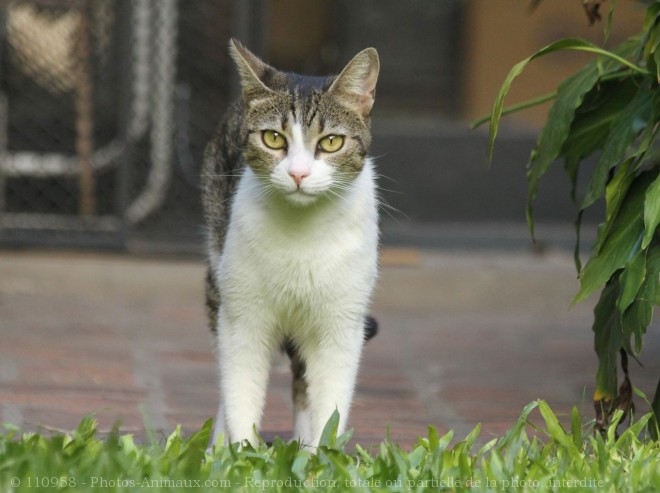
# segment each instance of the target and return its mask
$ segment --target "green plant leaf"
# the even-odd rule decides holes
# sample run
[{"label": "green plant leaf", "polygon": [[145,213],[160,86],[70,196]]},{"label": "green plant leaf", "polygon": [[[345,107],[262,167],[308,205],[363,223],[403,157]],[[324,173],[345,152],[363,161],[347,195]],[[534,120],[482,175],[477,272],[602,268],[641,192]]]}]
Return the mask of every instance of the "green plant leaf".
[{"label": "green plant leaf", "polygon": [[594,322],[593,326],[595,351],[598,357],[598,368],[596,378],[596,387],[593,401],[606,400],[613,400],[617,393],[617,356],[622,344],[622,333],[620,313],[616,306],[616,301],[619,295],[620,286],[616,275],[602,291],[600,298],[594,310]]},{"label": "green plant leaf", "polygon": [[[647,74],[646,70],[630,62],[618,54],[601,48],[583,39],[571,38],[566,38],[550,44],[544,47],[529,57],[521,61],[514,65],[506,77],[496,97],[491,113],[489,139],[489,160],[492,160],[494,143],[499,127],[499,122],[503,112],[504,100],[510,89],[513,82],[524,70],[528,63],[535,59],[555,52],[568,50],[585,51],[604,56],[641,74]],[[597,72],[596,64],[590,65]]]},{"label": "green plant leaf", "polygon": [[188,475],[192,475],[199,469],[199,465],[202,461],[212,433],[213,419],[208,419],[203,425],[201,429],[195,433],[182,445],[180,454],[177,458],[178,466],[179,471],[183,472]]},{"label": "green plant leaf", "polygon": [[[648,250],[645,253],[645,277],[635,296],[635,300],[630,304],[622,315],[622,328],[627,351],[634,356],[641,353],[643,337],[647,328],[652,323],[654,307],[657,297],[660,292],[660,248],[656,243],[652,243]],[[634,346],[631,342],[633,335],[635,339]]]},{"label": "green plant leaf", "polygon": [[645,14],[645,18],[643,26],[643,31],[648,33],[657,21],[658,16],[660,16],[660,4],[656,2],[647,8]]},{"label": "green plant leaf", "polygon": [[[624,346],[627,352],[635,357],[641,353],[643,341],[643,337],[652,320],[653,314],[653,304],[644,299],[639,299],[634,301],[622,316],[621,320]],[[631,339],[635,338],[634,345]]]},{"label": "green plant leaf", "polygon": [[576,448],[577,447],[581,447],[583,438],[582,439],[582,434],[581,419],[580,414],[576,406],[573,406],[571,414],[571,437]]},{"label": "green plant leaf", "polygon": [[334,448],[336,443],[338,429],[340,417],[339,412],[335,409],[331,416],[326,423],[321,435],[319,442],[319,447],[324,446],[330,448]]},{"label": "green plant leaf", "polygon": [[343,447],[349,442],[353,435],[353,429],[351,428],[346,431],[336,439],[335,448],[339,450],[343,450]]},{"label": "green plant leaf", "polygon": [[660,381],[659,379],[656,389],[654,399],[652,403],[653,420],[650,426],[651,435],[654,440],[660,440]]},{"label": "green plant leaf", "polygon": [[439,437],[436,428],[432,426],[428,426],[428,439],[429,449],[430,451],[434,451],[438,447],[439,443]]},{"label": "green plant leaf", "polygon": [[640,250],[628,263],[620,276],[620,282],[622,289],[617,302],[618,309],[622,314],[633,303],[646,277],[646,251]]},{"label": "green plant leaf", "polygon": [[570,450],[574,450],[575,446],[572,438],[564,429],[556,416],[545,401],[541,400],[539,403],[539,410],[545,421],[548,432],[551,438],[564,447]]},{"label": "green plant leaf", "polygon": [[[551,165],[560,155],[569,134],[576,110],[581,104],[586,94],[591,90],[598,79],[598,72],[596,64],[590,63],[576,74],[560,84],[555,102],[549,112],[546,124],[540,134],[538,143],[531,156],[527,173],[528,185],[528,193],[526,214],[528,223],[533,235],[533,213],[532,204],[538,192],[538,184],[540,179],[547,171]],[[582,149],[576,149],[573,145],[573,156],[581,155]]]},{"label": "green plant leaf", "polygon": [[[521,102],[503,108],[500,116],[505,116],[509,114],[517,112],[540,105],[552,100],[556,97],[556,92],[553,92]],[[469,127],[473,130],[490,121],[492,115],[488,114],[471,121]]]},{"label": "green plant leaf", "polygon": [[594,251],[580,275],[580,289],[571,304],[579,303],[605,284],[616,271],[624,267],[640,249],[643,231],[643,203],[646,190],[655,172],[647,172],[638,176],[632,183],[617,215],[612,219],[611,224],[600,228],[598,243],[602,244],[600,251]]},{"label": "green plant leaf", "polygon": [[660,222],[660,174],[647,190],[644,205],[644,223],[645,229],[642,244],[642,248],[646,248],[650,243],[657,227]]},{"label": "green plant leaf", "polygon": [[602,228],[602,232],[599,232],[598,239],[593,249],[593,254],[598,254],[601,250],[603,243],[608,237],[611,226],[614,224],[614,220],[617,215],[635,177],[634,173],[630,170],[633,166],[633,159],[629,158],[620,165],[617,168],[609,183],[607,184],[605,193],[606,201],[605,222]]},{"label": "green plant leaf", "polygon": [[658,46],[660,46],[660,25],[656,25],[646,31],[647,35],[643,48],[642,56],[646,60],[649,70],[654,71],[656,76],[656,80],[660,80],[660,67],[658,64],[660,57],[660,53],[658,53]]},{"label": "green plant leaf", "polygon": [[613,17],[617,2],[617,0],[613,0],[610,5],[608,12],[607,19],[605,23],[603,34],[603,45],[605,45],[609,39],[613,21]]},{"label": "green plant leaf", "polygon": [[579,163],[585,158],[604,146],[612,122],[626,106],[637,91],[637,86],[634,79],[630,79],[602,82],[593,87],[585,96],[583,102],[577,109],[568,135],[561,150],[561,154],[564,158],[564,166],[572,184],[572,196],[574,201]]},{"label": "green plant leaf", "polygon": [[508,447],[523,433],[528,421],[528,417],[531,412],[538,407],[540,401],[533,401],[525,406],[515,425],[510,429],[507,432],[502,438],[498,444],[498,448],[501,449]]},{"label": "green plant leaf", "polygon": [[468,435],[465,440],[457,444],[456,448],[461,450],[470,451],[479,435],[481,430],[481,425],[479,422]]},{"label": "green plant leaf", "polygon": [[610,170],[625,159],[627,150],[631,147],[640,133],[650,125],[650,121],[653,115],[652,106],[652,92],[647,90],[640,90],[613,122],[605,145],[596,167],[591,176],[581,208],[585,209],[594,203],[604,193]]}]

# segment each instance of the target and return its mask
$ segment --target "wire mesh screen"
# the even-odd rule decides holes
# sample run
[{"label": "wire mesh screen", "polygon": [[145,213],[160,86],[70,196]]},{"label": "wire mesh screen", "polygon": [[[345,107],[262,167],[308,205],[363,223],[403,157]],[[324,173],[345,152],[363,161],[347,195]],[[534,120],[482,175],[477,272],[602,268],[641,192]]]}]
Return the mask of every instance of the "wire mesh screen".
[{"label": "wire mesh screen", "polygon": [[[199,184],[203,150],[239,84],[226,48],[231,34],[284,69],[318,74],[337,73],[358,50],[373,45],[383,49],[382,77],[379,81],[379,112],[396,116],[454,114],[460,98],[460,84],[455,76],[460,58],[456,56],[463,1],[450,0],[428,6],[420,0],[409,7],[396,0],[369,1],[363,4],[346,0],[290,1],[291,10],[278,8],[278,3],[237,0],[0,0],[0,244],[101,246],[106,244],[146,250],[198,251],[204,246]],[[435,160],[437,149],[425,151]],[[379,161],[387,168],[388,156]],[[306,17],[290,16],[298,11]]]},{"label": "wire mesh screen", "polygon": [[212,0],[181,2],[174,0],[35,0],[10,2],[0,7],[0,241],[38,243],[109,243],[122,245],[129,241],[185,246],[200,244],[201,220],[198,187],[202,151],[228,101],[229,62],[225,48],[232,26],[232,2]]}]

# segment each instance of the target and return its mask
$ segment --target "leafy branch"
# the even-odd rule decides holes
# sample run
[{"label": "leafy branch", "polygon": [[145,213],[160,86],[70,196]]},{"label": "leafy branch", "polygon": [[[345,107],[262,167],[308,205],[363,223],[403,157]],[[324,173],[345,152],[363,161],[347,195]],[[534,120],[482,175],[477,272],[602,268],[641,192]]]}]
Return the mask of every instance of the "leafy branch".
[{"label": "leafy branch", "polygon": [[[660,118],[660,0],[655,0],[647,9],[642,32],[609,51],[582,39],[571,38],[555,41],[513,66],[503,82],[489,116],[474,122],[473,127],[489,121],[490,125],[488,155],[491,160],[500,120],[503,116],[550,100],[554,101],[527,166],[528,191],[526,215],[532,238],[534,234],[533,204],[542,178],[553,164],[561,160],[573,187],[572,198],[578,204],[576,262],[581,286],[572,303],[579,303],[600,289],[602,294],[596,307],[593,327],[596,351],[599,362],[593,399],[600,425],[603,430],[616,408],[628,412],[632,409],[632,395],[627,366],[627,355],[637,359],[643,349],[643,337],[652,320],[654,306],[660,303],[660,164],[655,155]],[[533,60],[558,52],[585,51],[598,56],[559,85],[556,92],[505,108],[504,101],[514,81]],[[604,199],[606,209],[587,263],[582,267],[579,256],[579,232],[583,211]],[[577,198],[577,178],[584,162],[588,157],[596,161],[583,194]],[[625,380],[617,390],[617,360],[620,355]],[[659,413],[660,396],[655,397],[653,407],[656,417]]]}]

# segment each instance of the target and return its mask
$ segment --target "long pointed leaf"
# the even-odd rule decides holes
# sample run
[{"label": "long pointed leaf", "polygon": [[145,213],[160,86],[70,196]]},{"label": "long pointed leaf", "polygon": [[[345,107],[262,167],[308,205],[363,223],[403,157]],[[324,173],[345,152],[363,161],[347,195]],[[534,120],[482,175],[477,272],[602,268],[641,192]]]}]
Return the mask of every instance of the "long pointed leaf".
[{"label": "long pointed leaf", "polygon": [[322,432],[319,443],[319,447],[324,446],[330,448],[334,448],[336,443],[337,435],[339,424],[340,417],[338,411],[335,409],[331,416],[326,423]]},{"label": "long pointed leaf", "polygon": [[660,440],[660,381],[659,379],[655,393],[654,399],[652,403],[652,409],[654,417],[653,422],[650,427],[652,437],[656,440]]},{"label": "long pointed leaf", "polygon": [[634,143],[636,138],[642,130],[648,127],[653,113],[651,104],[653,92],[641,89],[630,102],[625,109],[620,112],[619,116],[612,124],[608,139],[597,165],[588,184],[588,188],[580,208],[585,209],[595,202],[604,192],[610,170],[626,157],[626,152]]},{"label": "long pointed leaf", "polygon": [[641,250],[628,262],[620,277],[620,281],[622,288],[617,304],[619,311],[623,314],[629,306],[633,303],[646,277],[646,258],[645,251]]},{"label": "long pointed leaf", "polygon": [[[502,109],[501,116],[504,116],[540,105],[552,100],[556,97],[556,92],[553,92],[505,107]],[[488,122],[491,120],[491,115],[487,114],[474,120],[469,125],[470,129],[475,129]]]},{"label": "long pointed leaf", "polygon": [[556,100],[549,112],[547,122],[540,135],[537,147],[532,154],[527,175],[528,181],[527,220],[533,234],[533,215],[532,204],[538,192],[538,184],[540,179],[547,171],[551,165],[560,155],[562,149],[569,135],[570,129],[575,116],[576,109],[580,106],[586,94],[591,90],[598,79],[598,71],[595,64],[590,64],[576,74],[565,81],[559,86]]},{"label": "long pointed leaf", "polygon": [[577,450],[571,436],[563,428],[555,414],[552,411],[546,401],[541,400],[539,403],[539,410],[543,417],[549,434],[551,438],[564,447],[570,450]]},{"label": "long pointed leaf", "polygon": [[527,64],[535,59],[557,51],[570,50],[585,51],[604,56],[609,58],[639,73],[646,74],[646,70],[637,66],[615,53],[603,49],[585,40],[573,38],[568,38],[550,44],[541,49],[531,56],[514,65],[506,77],[496,97],[491,114],[490,122],[489,145],[488,159],[492,161],[494,143],[499,127],[499,122],[503,112],[504,100],[510,89],[513,82],[524,70]]},{"label": "long pointed leaf", "polygon": [[646,193],[644,205],[644,225],[645,229],[643,237],[642,246],[645,250],[650,243],[657,227],[660,222],[660,175],[655,180],[649,187]]},{"label": "long pointed leaf", "polygon": [[634,96],[638,90],[636,81],[627,79],[623,81],[615,80],[605,82],[601,79],[598,84],[585,95],[583,102],[577,110],[568,135],[560,153],[564,158],[564,168],[571,182],[571,198],[576,202],[577,179],[579,168],[582,160],[604,146],[609,133],[611,124]]},{"label": "long pointed leaf", "polygon": [[[635,300],[626,309],[622,316],[622,328],[624,336],[627,351],[634,356],[640,354],[642,347],[642,340],[647,328],[652,323],[654,307],[657,297],[660,292],[660,248],[654,242],[646,252],[640,252],[640,254],[645,253],[645,277],[635,296]],[[635,341],[633,346],[631,340],[634,335]]]},{"label": "long pointed leaf", "polygon": [[[606,201],[605,222],[599,226],[597,238],[591,253],[592,258],[600,253],[605,242],[609,238],[609,234],[612,227],[623,202],[627,195],[630,187],[635,179],[635,175],[631,170],[633,166],[633,159],[629,158],[620,165],[611,179],[606,188]],[[583,212],[582,208],[579,212]]]},{"label": "long pointed leaf", "polygon": [[624,267],[627,263],[640,249],[643,231],[643,202],[646,190],[655,173],[650,172],[639,176],[631,186],[618,214],[614,219],[601,249],[590,258],[580,275],[580,289],[572,303],[575,304],[585,299],[591,294],[605,284],[616,271]]},{"label": "long pointed leaf", "polygon": [[594,395],[594,402],[603,400],[609,401],[613,400],[617,392],[617,357],[619,350],[622,346],[622,332],[619,312],[616,307],[616,300],[619,294],[619,286],[618,279],[614,278],[604,289],[594,311],[595,318],[593,326],[594,336],[594,347],[598,357],[598,368],[596,378],[596,387]]},{"label": "long pointed leaf", "polygon": [[576,447],[582,447],[582,434],[581,419],[580,414],[576,406],[573,406],[571,414],[571,435],[573,442]]},{"label": "long pointed leaf", "polygon": [[655,23],[657,19],[660,15],[660,3],[656,3],[648,7],[646,11],[643,29],[647,33]]}]

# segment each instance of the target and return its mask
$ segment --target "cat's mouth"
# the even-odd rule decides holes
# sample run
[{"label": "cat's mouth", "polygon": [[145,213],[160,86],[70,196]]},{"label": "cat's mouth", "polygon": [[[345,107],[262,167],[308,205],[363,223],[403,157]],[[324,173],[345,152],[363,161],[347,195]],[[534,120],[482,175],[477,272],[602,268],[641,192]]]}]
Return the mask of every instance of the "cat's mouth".
[{"label": "cat's mouth", "polygon": [[310,192],[299,187],[294,190],[289,192],[285,195],[288,200],[293,203],[297,205],[308,205],[316,201],[319,195],[316,193]]}]

